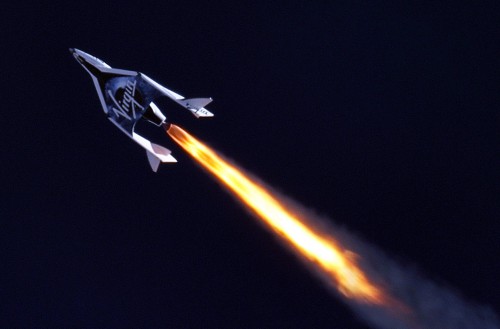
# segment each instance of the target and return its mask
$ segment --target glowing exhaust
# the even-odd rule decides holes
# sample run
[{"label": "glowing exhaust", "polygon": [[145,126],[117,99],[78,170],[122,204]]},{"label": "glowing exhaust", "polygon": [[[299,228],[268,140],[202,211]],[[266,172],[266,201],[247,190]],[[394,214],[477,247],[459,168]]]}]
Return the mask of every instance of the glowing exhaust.
[{"label": "glowing exhaust", "polygon": [[[322,220],[313,214],[296,210],[299,206],[276,193],[272,193],[263,185],[224,159],[211,149],[177,126],[171,125],[167,131],[169,135],[203,167],[219,181],[268,228],[273,232],[330,286],[335,287],[353,309],[366,321],[376,328],[389,329],[475,329],[479,328],[492,329],[500,329],[500,323],[494,311],[486,307],[477,307],[466,302],[457,294],[426,279],[391,260],[375,247],[342,230],[337,231],[336,240],[328,229],[318,228],[312,223]],[[362,258],[348,249],[347,243],[363,256],[369,255],[369,258]]]},{"label": "glowing exhaust", "polygon": [[338,290],[347,297],[375,304],[383,303],[388,300],[381,288],[374,285],[364,274],[350,255],[349,251],[345,250],[329,237],[325,236],[309,227],[278,201],[268,191],[223,159],[214,151],[177,126],[171,125],[167,133],[200,164],[221,182],[271,229],[281,237],[295,250],[308,260],[319,265],[322,269],[334,282],[338,286]]}]

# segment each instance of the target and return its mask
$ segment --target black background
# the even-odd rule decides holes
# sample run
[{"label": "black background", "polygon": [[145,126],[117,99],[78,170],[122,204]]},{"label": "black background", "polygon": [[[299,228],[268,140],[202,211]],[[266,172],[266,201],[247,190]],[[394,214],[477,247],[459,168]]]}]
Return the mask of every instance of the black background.
[{"label": "black background", "polygon": [[74,1],[63,4],[22,3],[2,9],[2,186],[0,233],[1,290],[0,325],[12,328],[183,328],[367,328],[349,309],[336,299],[290,255],[159,129],[139,127],[160,144],[172,149],[179,164],[162,166],[157,174],[151,172],[144,151],[106,120],[90,78],[67,51],[70,46],[81,49],[118,68],[138,70],[186,97],[214,97],[208,108],[217,115],[212,119],[198,120],[164,98],[157,102],[167,117],[281,191],[356,232],[404,262],[413,264],[439,282],[457,288],[466,298],[499,309],[498,132],[498,4],[491,0],[468,4],[436,1],[397,5],[391,2],[359,1],[208,2],[113,2]]}]

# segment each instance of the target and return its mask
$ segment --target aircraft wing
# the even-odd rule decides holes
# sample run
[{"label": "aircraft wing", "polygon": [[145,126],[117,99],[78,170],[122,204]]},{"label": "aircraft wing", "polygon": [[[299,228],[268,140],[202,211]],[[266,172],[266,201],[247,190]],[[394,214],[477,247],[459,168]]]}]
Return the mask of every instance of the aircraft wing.
[{"label": "aircraft wing", "polygon": [[187,99],[181,95],[176,93],[170,89],[166,88],[144,74],[141,73],[142,78],[164,95],[170,98],[188,110],[197,117],[211,117],[215,115],[203,107],[212,102],[212,98],[195,98]]}]

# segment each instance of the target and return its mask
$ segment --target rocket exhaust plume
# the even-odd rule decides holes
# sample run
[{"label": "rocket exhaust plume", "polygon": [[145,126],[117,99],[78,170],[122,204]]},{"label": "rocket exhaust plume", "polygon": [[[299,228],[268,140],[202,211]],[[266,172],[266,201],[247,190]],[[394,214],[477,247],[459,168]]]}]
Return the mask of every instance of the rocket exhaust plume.
[{"label": "rocket exhaust plume", "polygon": [[207,171],[211,174],[265,226],[277,235],[284,244],[291,250],[322,280],[356,312],[362,316],[366,322],[378,328],[405,329],[430,328],[434,329],[469,328],[473,329],[486,328],[500,328],[500,323],[495,313],[488,308],[470,305],[453,292],[438,286],[394,262],[374,247],[346,231],[331,226],[331,220],[322,220],[312,212],[303,208],[295,202],[280,195],[223,158],[214,151],[179,127],[172,124],[166,132]]}]

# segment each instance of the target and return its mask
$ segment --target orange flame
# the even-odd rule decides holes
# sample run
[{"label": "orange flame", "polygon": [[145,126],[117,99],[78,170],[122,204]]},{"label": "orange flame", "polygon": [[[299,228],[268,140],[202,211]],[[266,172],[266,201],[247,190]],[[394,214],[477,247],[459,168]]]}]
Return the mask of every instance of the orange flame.
[{"label": "orange flame", "polygon": [[170,136],[201,165],[218,179],[261,220],[283,239],[291,247],[308,260],[318,265],[321,269],[337,286],[339,291],[349,298],[354,298],[359,301],[375,304],[382,304],[388,300],[381,288],[371,283],[363,272],[358,266],[352,252],[343,249],[329,237],[328,238],[308,227],[306,223],[287,209],[268,191],[257,183],[253,181],[235,167],[224,160],[214,151],[177,126],[171,125],[167,131]]}]

